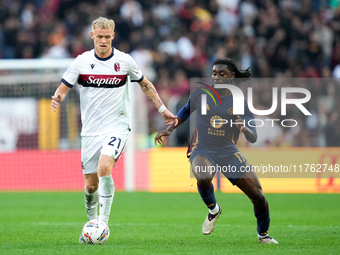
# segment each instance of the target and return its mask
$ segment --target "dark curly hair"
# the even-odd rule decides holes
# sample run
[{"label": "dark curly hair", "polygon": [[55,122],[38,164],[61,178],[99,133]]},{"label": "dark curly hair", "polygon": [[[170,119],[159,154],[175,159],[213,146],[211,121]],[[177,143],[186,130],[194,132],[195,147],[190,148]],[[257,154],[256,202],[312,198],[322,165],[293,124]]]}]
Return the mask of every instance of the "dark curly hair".
[{"label": "dark curly hair", "polygon": [[229,70],[235,73],[235,78],[242,78],[238,80],[248,80],[251,76],[250,67],[245,70],[239,70],[237,66],[236,65],[235,61],[229,58],[218,58],[213,62],[213,66],[217,65],[218,64],[227,65]]}]

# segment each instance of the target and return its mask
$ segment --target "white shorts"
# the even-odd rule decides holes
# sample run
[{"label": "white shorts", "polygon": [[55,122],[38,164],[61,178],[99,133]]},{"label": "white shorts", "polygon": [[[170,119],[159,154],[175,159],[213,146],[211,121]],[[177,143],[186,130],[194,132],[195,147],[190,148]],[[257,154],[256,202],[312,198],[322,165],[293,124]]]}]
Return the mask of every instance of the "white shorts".
[{"label": "white shorts", "polygon": [[96,173],[100,155],[103,154],[112,157],[117,162],[124,150],[128,137],[129,132],[116,132],[108,134],[96,136],[83,136],[81,140],[81,161],[83,174],[89,174]]}]

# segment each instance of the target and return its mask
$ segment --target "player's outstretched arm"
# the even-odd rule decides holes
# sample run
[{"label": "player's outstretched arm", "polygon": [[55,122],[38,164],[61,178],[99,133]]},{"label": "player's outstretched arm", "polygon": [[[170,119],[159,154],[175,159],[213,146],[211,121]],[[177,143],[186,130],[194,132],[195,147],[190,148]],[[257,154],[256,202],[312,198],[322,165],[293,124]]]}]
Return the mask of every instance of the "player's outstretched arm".
[{"label": "player's outstretched arm", "polygon": [[242,118],[239,116],[237,116],[236,123],[239,123],[235,125],[237,126],[237,127],[240,131],[240,132],[244,133],[245,137],[249,142],[254,143],[256,142],[257,138],[257,137],[252,130],[251,131],[248,127],[244,126],[244,122]]},{"label": "player's outstretched arm", "polygon": [[168,125],[177,124],[177,120],[176,116],[169,111],[165,106],[159,96],[154,86],[150,81],[145,78],[140,82],[139,83],[142,90],[150,101],[151,101],[162,115],[165,121],[165,124]]},{"label": "player's outstretched arm", "polygon": [[175,123],[169,126],[164,130],[158,132],[158,133],[155,137],[154,143],[157,145],[157,143],[162,144],[163,142],[163,141],[162,137],[167,136],[169,136],[174,129],[180,125],[187,119],[189,118],[191,112],[190,109],[190,97],[187,102],[178,112],[176,117],[178,121],[178,122],[176,125]]},{"label": "player's outstretched arm", "polygon": [[63,83],[61,83],[61,84],[57,89],[52,97],[51,104],[53,111],[55,111],[60,107],[60,103],[64,100],[67,94],[70,90],[70,88]]},{"label": "player's outstretched arm", "polygon": [[182,124],[184,122],[180,117],[176,116],[178,123],[176,124],[172,124],[168,126],[167,127],[165,130],[162,130],[158,132],[154,139],[154,144],[157,145],[157,143],[162,144],[164,142],[162,138],[162,137],[169,136],[175,128]]}]

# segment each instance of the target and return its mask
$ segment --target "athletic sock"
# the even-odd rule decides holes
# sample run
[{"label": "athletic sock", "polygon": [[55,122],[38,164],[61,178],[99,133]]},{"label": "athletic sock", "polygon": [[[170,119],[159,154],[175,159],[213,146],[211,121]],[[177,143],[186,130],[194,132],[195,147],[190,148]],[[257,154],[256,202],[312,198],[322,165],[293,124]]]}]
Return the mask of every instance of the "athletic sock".
[{"label": "athletic sock", "polygon": [[107,223],[108,223],[109,218],[113,199],[114,195],[115,188],[113,179],[111,175],[108,176],[100,177],[99,178],[99,186],[98,190],[99,194],[99,201],[100,205],[99,214],[99,219]]},{"label": "athletic sock", "polygon": [[212,183],[211,183],[209,187],[200,187],[197,183],[197,188],[200,195],[203,201],[207,206],[209,209],[213,210],[216,206],[217,205],[214,192],[214,187]]},{"label": "athletic sock", "polygon": [[218,213],[220,209],[219,210],[219,205],[217,204],[216,203],[215,208],[211,209],[209,209],[209,213],[213,215],[217,214]]},{"label": "athletic sock", "polygon": [[87,213],[87,219],[90,220],[98,218],[97,211],[98,213],[98,209],[97,208],[99,199],[98,195],[98,191],[92,192],[94,193],[89,193],[85,186],[84,198],[85,196],[85,205]]},{"label": "athletic sock", "polygon": [[266,201],[265,207],[261,208],[254,206],[254,212],[255,216],[257,219],[257,230],[259,235],[263,236],[267,234],[268,234],[269,227],[270,223],[270,216],[268,202]]}]

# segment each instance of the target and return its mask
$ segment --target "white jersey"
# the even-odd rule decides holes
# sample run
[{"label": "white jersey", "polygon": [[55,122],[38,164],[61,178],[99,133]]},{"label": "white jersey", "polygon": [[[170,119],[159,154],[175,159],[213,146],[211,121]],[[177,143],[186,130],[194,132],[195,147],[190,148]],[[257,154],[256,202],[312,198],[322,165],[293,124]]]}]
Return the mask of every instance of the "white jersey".
[{"label": "white jersey", "polygon": [[63,75],[61,81],[71,88],[78,83],[80,94],[80,103],[82,126],[81,136],[93,136],[105,134],[116,131],[127,131],[130,127],[130,101],[128,92],[128,88],[130,81],[135,81],[139,82],[144,78],[140,70],[130,55],[113,48],[112,54],[106,58],[100,58],[95,54],[94,50],[87,51],[77,57]]}]

